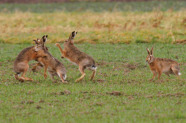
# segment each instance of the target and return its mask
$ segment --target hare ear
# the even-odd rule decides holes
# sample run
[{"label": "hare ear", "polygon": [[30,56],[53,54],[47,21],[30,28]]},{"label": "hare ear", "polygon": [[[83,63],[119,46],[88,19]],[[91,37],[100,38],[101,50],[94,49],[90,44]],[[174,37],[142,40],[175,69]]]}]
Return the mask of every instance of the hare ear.
[{"label": "hare ear", "polygon": [[42,38],[43,43],[45,43],[47,40],[48,35],[44,35]]},{"label": "hare ear", "polygon": [[70,35],[69,38],[69,40],[72,40],[74,38],[75,32],[74,30]]},{"label": "hare ear", "polygon": [[146,48],[148,54],[150,54],[150,52],[148,48]]},{"label": "hare ear", "polygon": [[150,53],[152,56],[153,52],[153,48],[152,46]]},{"label": "hare ear", "polygon": [[34,44],[38,44],[38,41],[36,40],[32,40],[36,43]]},{"label": "hare ear", "polygon": [[70,36],[69,39],[70,42],[73,43],[73,39],[74,39],[77,33],[78,32],[73,31]]}]

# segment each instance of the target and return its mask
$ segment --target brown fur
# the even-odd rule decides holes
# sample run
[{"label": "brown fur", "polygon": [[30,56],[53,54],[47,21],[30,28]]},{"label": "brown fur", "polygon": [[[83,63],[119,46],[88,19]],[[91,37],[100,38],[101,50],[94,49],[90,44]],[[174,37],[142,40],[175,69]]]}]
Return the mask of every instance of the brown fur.
[{"label": "brown fur", "polygon": [[148,48],[147,50],[148,54],[146,58],[146,63],[147,61],[153,74],[153,76],[151,80],[153,80],[156,76],[158,72],[158,78],[160,81],[161,74],[164,73],[168,76],[170,75],[168,74],[174,74],[178,76],[179,75],[181,75],[179,65],[177,62],[170,59],[164,58],[155,58],[153,55],[153,47],[150,52]]},{"label": "brown fur", "polygon": [[[32,66],[32,71],[34,72],[38,71],[39,67],[41,68],[44,67],[41,63],[37,62],[39,63],[34,64],[33,68]],[[46,50],[48,51],[48,48],[46,46],[45,49]]]},{"label": "brown fur", "polygon": [[[58,60],[51,55],[48,51],[49,50],[44,50],[44,55],[45,53],[44,57],[41,57],[37,58],[37,61],[44,66],[44,77],[47,78],[47,73],[46,75],[47,68],[49,73],[49,74],[52,80],[54,81],[54,77],[55,75],[59,76],[63,83],[68,83],[65,81],[66,77],[66,70],[63,64]],[[42,52],[41,56],[43,54]]]},{"label": "brown fur", "polygon": [[[29,81],[33,81],[33,79],[25,77],[25,75],[27,71],[29,68],[29,61],[34,60],[38,59],[37,58],[42,56],[42,50],[45,49],[44,44],[45,40],[44,37],[44,35],[39,43],[38,41],[40,40],[34,40],[36,44],[36,46],[32,46],[24,49],[20,52],[16,59],[14,63],[14,70],[16,74],[15,73],[15,78],[18,80],[23,82],[25,80]],[[21,77],[19,77],[19,73],[20,74],[23,73]],[[39,53],[40,55],[37,54]]]},{"label": "brown fur", "polygon": [[79,78],[75,81],[78,82],[82,80],[85,76],[85,74],[84,70],[87,68],[91,69],[93,72],[91,78],[92,81],[96,73],[96,68],[98,67],[96,67],[94,59],[92,57],[81,51],[75,46],[74,45],[73,40],[75,36],[78,33],[74,31],[73,31],[70,36],[68,40],[66,42],[65,40],[64,47],[64,51],[61,47],[60,44],[56,43],[56,46],[59,48],[62,55],[62,57],[64,57],[68,59],[70,61],[74,63],[79,66],[79,69],[81,73],[82,74],[80,78]]}]

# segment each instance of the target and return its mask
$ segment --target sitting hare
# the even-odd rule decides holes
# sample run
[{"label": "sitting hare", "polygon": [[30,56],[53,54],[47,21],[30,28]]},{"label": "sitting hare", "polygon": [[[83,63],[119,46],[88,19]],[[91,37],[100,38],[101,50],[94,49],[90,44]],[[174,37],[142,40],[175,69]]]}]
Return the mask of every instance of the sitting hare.
[{"label": "sitting hare", "polygon": [[[29,81],[33,81],[33,79],[25,77],[25,75],[27,71],[29,68],[29,61],[34,60],[35,60],[39,57],[41,57],[37,54],[39,53],[42,56],[43,55],[42,52],[42,50],[46,49],[45,48],[43,43],[40,42],[44,42],[46,41],[48,36],[46,35],[45,35],[40,39],[42,40],[37,39],[39,40],[34,40],[36,44],[36,46],[33,46],[23,49],[19,54],[14,62],[14,70],[16,74],[15,73],[15,78],[18,80],[23,82],[25,80]],[[22,72],[22,76],[20,78],[19,76]],[[40,53],[38,52],[41,52],[42,53]]]},{"label": "sitting hare", "polygon": [[61,47],[60,44],[56,43],[56,46],[59,48],[63,58],[64,57],[66,58],[73,63],[74,63],[79,66],[79,69],[81,73],[82,74],[80,78],[76,79],[76,82],[78,82],[82,80],[85,76],[85,74],[84,70],[87,68],[88,68],[93,71],[92,75],[90,79],[93,80],[94,76],[95,76],[97,67],[96,67],[94,59],[92,57],[81,51],[75,46],[74,47],[74,43],[73,40],[77,33],[78,32],[73,31],[70,36],[68,40],[66,42],[65,40],[64,47],[64,51]]},{"label": "sitting hare", "polygon": [[170,73],[171,74],[174,74],[178,76],[179,75],[181,75],[179,65],[177,62],[170,59],[162,58],[155,58],[153,55],[153,46],[150,52],[148,48],[146,49],[148,54],[146,58],[146,63],[147,61],[153,74],[153,76],[151,80],[152,81],[155,77],[157,74],[158,72],[158,78],[160,81],[160,77],[162,73],[165,73],[168,77]]}]

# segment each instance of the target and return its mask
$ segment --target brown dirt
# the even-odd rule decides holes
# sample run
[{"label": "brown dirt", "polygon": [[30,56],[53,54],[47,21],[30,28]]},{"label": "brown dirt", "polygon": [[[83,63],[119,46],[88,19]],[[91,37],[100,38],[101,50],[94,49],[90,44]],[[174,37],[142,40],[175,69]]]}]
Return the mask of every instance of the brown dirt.
[{"label": "brown dirt", "polygon": [[165,94],[159,93],[156,95],[148,95],[144,97],[148,98],[161,97],[169,97],[173,96],[174,97],[178,97],[185,96],[186,94],[182,93],[171,93]]},{"label": "brown dirt", "polygon": [[70,95],[72,93],[68,90],[64,90],[66,91],[56,92],[52,92],[51,95]]},{"label": "brown dirt", "polygon": [[101,83],[105,82],[105,80],[99,79],[95,81]]},{"label": "brown dirt", "polygon": [[118,91],[114,91],[110,92],[107,92],[107,94],[111,95],[118,96],[122,95],[122,93]]},{"label": "brown dirt", "polygon": [[98,102],[93,105],[100,106],[104,105],[105,104],[101,102]]},{"label": "brown dirt", "polygon": [[33,104],[35,102],[33,100],[29,100],[28,102],[27,100],[27,104]]},{"label": "brown dirt", "polygon": [[39,102],[40,103],[44,103],[45,101],[41,99]]},{"label": "brown dirt", "polygon": [[38,105],[37,104],[36,109],[41,109],[41,107],[42,106]]}]

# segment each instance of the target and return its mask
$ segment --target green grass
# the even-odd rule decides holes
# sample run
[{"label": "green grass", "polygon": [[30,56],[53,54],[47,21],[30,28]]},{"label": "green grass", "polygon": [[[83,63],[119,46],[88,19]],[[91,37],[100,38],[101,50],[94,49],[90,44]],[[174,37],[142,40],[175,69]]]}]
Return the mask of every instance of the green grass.
[{"label": "green grass", "polygon": [[[46,4],[0,4],[0,43],[0,73],[0,122],[176,122],[185,122],[186,118],[186,86],[186,45],[170,44],[186,40],[186,32],[185,28],[186,24],[186,1],[178,1],[158,2],[156,1],[152,2],[130,2],[118,3],[112,2],[108,3],[100,2],[91,3],[87,2],[74,3]],[[31,45],[32,40],[40,37],[45,34],[49,34],[49,38],[47,46],[51,54],[62,62],[67,70],[67,79],[70,84],[52,83],[51,78],[44,79],[43,73],[43,69],[35,73],[28,71],[27,76],[33,78],[34,82],[27,82],[21,83],[14,79],[13,63],[16,57],[21,50]],[[81,83],[75,83],[75,81],[80,75],[78,67],[73,65],[65,59],[61,59],[59,50],[52,43],[66,40],[73,29],[79,32],[74,43],[84,43],[75,45],[80,49],[93,57],[98,65],[97,73],[94,82],[89,81],[91,71],[86,71],[86,77]],[[148,81],[152,76],[150,69],[145,62],[146,54],[147,56],[146,47],[150,48],[154,45],[154,53],[155,57],[168,58],[175,60],[180,63],[182,76],[178,79],[174,76],[168,77],[163,74],[162,77],[163,83],[156,80],[153,82]],[[32,67],[35,62],[31,61],[29,66]],[[119,92],[120,95],[111,95],[115,92]],[[67,89],[71,94],[65,93]]]},{"label": "green grass", "polygon": [[37,13],[45,13],[65,11],[66,12],[84,12],[86,11],[99,12],[110,11],[108,12],[119,11],[134,11],[138,12],[140,11],[147,12],[155,10],[166,11],[171,9],[172,10],[177,11],[183,9],[185,9],[186,5],[186,2],[177,0],[178,1],[173,0],[170,0],[166,1],[159,1],[139,2],[79,2],[55,3],[43,4],[45,3],[37,4],[0,4],[0,12],[11,12],[20,11],[24,12],[27,11]]},{"label": "green grass", "polygon": [[[78,44],[77,47],[90,55],[95,59],[98,66],[97,72],[94,83],[89,80],[90,72],[86,71],[86,77],[81,83],[75,83],[75,81],[80,75],[78,67],[73,65],[65,59],[61,59],[59,50],[52,44],[47,44],[47,46],[52,55],[59,59],[63,63],[67,70],[67,79],[70,84],[54,83],[51,82],[50,78],[44,79],[42,70],[36,73],[28,72],[26,76],[33,78],[34,82],[27,82],[21,83],[15,80],[13,69],[13,62],[20,51],[24,48],[30,46],[30,44],[0,44],[0,122],[173,122],[178,123],[185,122],[186,116],[186,102],[185,94],[186,90],[185,86],[186,78],[186,45],[160,44],[159,43],[153,44],[112,44]],[[154,53],[155,57],[169,58],[175,60],[181,64],[181,71],[182,75],[180,79],[178,79],[174,76],[169,77],[162,75],[163,83],[156,80],[153,82],[148,81],[152,76],[149,67],[145,64],[145,60],[147,53],[145,48],[154,46]],[[122,94],[118,96],[109,94],[114,91],[118,91]],[[63,94],[64,90],[69,90],[72,94]],[[30,66],[32,66],[34,62],[30,62]]]}]

